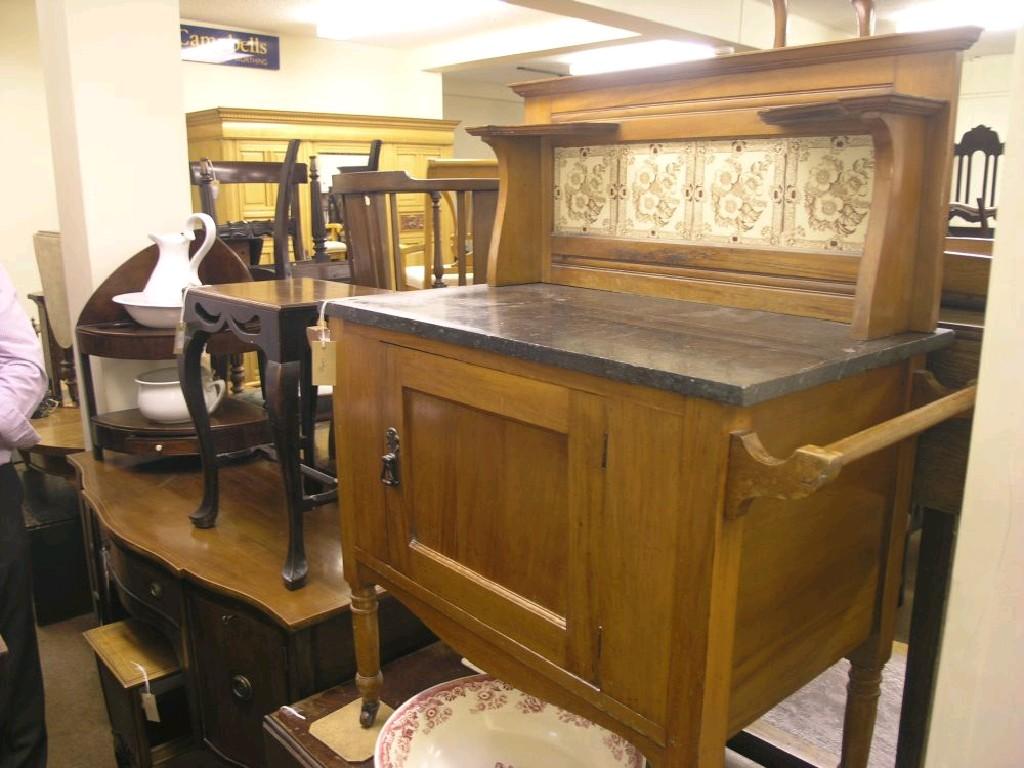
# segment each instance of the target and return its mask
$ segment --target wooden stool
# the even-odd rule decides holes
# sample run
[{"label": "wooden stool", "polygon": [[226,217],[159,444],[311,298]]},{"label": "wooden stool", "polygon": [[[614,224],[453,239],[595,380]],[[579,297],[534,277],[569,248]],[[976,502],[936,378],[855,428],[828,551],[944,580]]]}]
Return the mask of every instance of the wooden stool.
[{"label": "wooden stool", "polygon": [[[182,670],[169,644],[153,629],[134,618],[88,630],[83,635],[95,653],[101,684],[114,738],[115,754],[118,766],[148,768],[166,763],[192,746],[188,705]],[[148,707],[145,702],[147,693],[156,698]]]}]

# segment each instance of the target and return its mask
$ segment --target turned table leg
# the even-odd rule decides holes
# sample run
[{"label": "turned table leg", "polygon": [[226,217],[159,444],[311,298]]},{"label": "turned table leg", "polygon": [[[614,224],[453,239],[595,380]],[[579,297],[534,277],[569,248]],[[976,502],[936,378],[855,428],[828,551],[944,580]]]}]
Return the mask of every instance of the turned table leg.
[{"label": "turned table leg", "polygon": [[217,458],[202,381],[201,356],[209,334],[202,331],[186,329],[186,333],[182,353],[178,358],[179,379],[190,416],[193,422],[199,447],[203,473],[203,497],[199,508],[189,516],[196,528],[209,528],[215,525],[218,512],[219,495]]},{"label": "turned table leg", "polygon": [[850,667],[843,732],[841,768],[867,768],[880,693],[881,678],[885,660],[865,660],[854,654],[850,660]]},{"label": "turned table leg", "polygon": [[304,585],[309,570],[304,549],[303,517],[305,510],[303,487],[299,456],[300,442],[297,396],[301,370],[300,360],[284,362],[268,360],[266,364],[266,405],[279,465],[283,474],[289,527],[288,551],[282,574],[286,588],[296,589]]},{"label": "turned table leg", "polygon": [[372,586],[353,589],[351,604],[357,672],[355,679],[356,685],[362,700],[360,723],[364,728],[369,728],[374,724],[380,704],[379,694],[382,683],[378,618],[378,598],[376,588]]},{"label": "turned table leg", "polygon": [[229,376],[230,380],[231,394],[238,394],[244,392],[245,374],[244,358],[242,353],[234,353],[229,356]]}]

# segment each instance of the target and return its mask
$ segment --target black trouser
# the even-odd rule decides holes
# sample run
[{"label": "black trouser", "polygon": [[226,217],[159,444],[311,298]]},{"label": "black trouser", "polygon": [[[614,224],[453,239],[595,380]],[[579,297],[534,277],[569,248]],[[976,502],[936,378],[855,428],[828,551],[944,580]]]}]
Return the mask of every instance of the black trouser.
[{"label": "black trouser", "polygon": [[46,763],[46,740],[43,687],[32,604],[31,577],[28,540],[22,513],[22,488],[14,466],[9,463],[0,466],[0,633],[8,648],[8,655],[0,661],[0,768],[43,768]]}]

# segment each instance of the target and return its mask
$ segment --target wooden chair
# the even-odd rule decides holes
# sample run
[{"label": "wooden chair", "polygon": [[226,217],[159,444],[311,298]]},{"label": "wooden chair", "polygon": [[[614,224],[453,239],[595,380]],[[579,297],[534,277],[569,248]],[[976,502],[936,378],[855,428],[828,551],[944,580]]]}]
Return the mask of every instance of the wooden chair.
[{"label": "wooden chair", "polygon": [[[312,223],[312,231],[314,255],[315,260],[328,260],[330,256],[328,245],[328,227],[332,227],[337,231],[341,231],[343,223],[340,204],[332,188],[325,193],[320,183],[321,176],[318,169],[318,156],[310,156],[311,211],[321,211],[321,217],[314,216]],[[379,167],[381,149],[383,142],[379,140],[373,140],[365,157],[365,163],[357,165],[337,166],[338,174],[332,174],[332,181],[339,174],[344,173],[378,171]]]},{"label": "wooden chair", "polygon": [[[257,279],[275,278],[280,279],[291,276],[294,267],[289,257],[289,251],[294,252],[295,262],[306,261],[306,251],[301,235],[301,221],[299,209],[299,185],[308,182],[307,165],[297,162],[299,141],[294,139],[289,141],[283,162],[227,161],[211,161],[206,158],[190,163],[190,179],[193,186],[198,186],[202,210],[217,221],[216,210],[217,186],[224,184],[278,184],[278,192],[274,220],[218,223],[218,236],[230,244],[238,244],[241,240],[247,244],[252,272]],[[272,235],[274,246],[274,262],[272,270],[257,263],[262,249],[262,237]]]},{"label": "wooden chair", "polygon": [[68,303],[61,249],[60,232],[40,231],[33,234],[33,243],[43,292],[28,294],[28,298],[35,302],[38,310],[45,362],[50,380],[51,394],[60,406],[64,404],[64,394],[62,382],[65,382],[72,402],[78,404],[78,392],[73,347],[74,338]]},{"label": "wooden chair", "polygon": [[[997,211],[995,198],[999,158],[1004,154],[1005,148],[996,131],[985,125],[978,125],[965,133],[959,142],[954,145],[954,159],[956,171],[953,200],[950,205],[949,219],[959,218],[976,226],[949,225],[949,234],[953,236],[994,238],[994,229],[988,221],[996,218]],[[974,156],[982,152],[981,179],[979,185],[973,173],[975,169]]]},{"label": "wooden chair", "polygon": [[[471,273],[474,284],[487,282],[488,258],[497,200],[498,179],[415,179],[400,171],[379,172],[343,173],[335,176],[333,190],[341,202],[353,282],[360,285],[401,290],[408,289],[404,260],[410,248],[401,242],[401,218],[397,195],[414,194],[427,197],[431,204],[432,232],[441,234],[441,204],[445,192],[455,197],[455,268],[459,285],[466,285]],[[430,287],[444,287],[446,268],[443,256],[443,238],[435,235],[423,246],[426,254],[430,252],[433,281]],[[473,236],[471,250],[466,250],[470,232]]]}]

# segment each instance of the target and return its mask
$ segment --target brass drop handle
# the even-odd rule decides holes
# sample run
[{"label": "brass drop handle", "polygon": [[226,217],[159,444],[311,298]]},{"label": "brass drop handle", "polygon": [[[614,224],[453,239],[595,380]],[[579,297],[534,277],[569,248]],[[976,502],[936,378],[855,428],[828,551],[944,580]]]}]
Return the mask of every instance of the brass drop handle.
[{"label": "brass drop handle", "polygon": [[149,588],[149,594],[155,599],[160,599],[162,595],[163,591],[162,585],[155,581],[150,583]]},{"label": "brass drop handle", "polygon": [[387,452],[381,457],[382,465],[380,480],[383,484],[390,487],[398,487],[400,483],[400,443],[398,431],[393,427],[389,427],[385,434]]},{"label": "brass drop handle", "polygon": [[252,699],[254,692],[252,682],[245,676],[240,674],[236,674],[231,677],[231,692],[233,697],[239,701],[248,701]]}]

